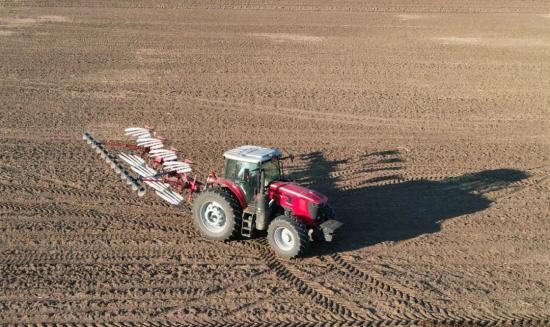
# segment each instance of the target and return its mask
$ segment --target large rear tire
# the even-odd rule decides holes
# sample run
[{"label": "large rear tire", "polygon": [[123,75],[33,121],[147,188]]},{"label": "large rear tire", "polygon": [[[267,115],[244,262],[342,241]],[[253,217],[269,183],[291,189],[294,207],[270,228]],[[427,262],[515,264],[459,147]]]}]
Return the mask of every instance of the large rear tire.
[{"label": "large rear tire", "polygon": [[209,239],[216,240],[226,240],[237,237],[240,231],[242,213],[242,209],[231,192],[222,188],[218,188],[202,192],[193,200],[193,221],[195,226],[202,235]]},{"label": "large rear tire", "polygon": [[307,231],[306,225],[294,218],[283,215],[275,218],[270,224],[268,228],[268,241],[272,248],[279,256],[287,258],[293,258],[301,256],[306,252],[309,247],[308,231]]}]

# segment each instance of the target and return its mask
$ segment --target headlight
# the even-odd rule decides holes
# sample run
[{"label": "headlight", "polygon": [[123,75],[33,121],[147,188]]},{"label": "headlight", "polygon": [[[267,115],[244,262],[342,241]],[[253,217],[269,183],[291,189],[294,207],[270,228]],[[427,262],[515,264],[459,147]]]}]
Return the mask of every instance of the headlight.
[{"label": "headlight", "polygon": [[320,217],[318,217],[319,211],[319,205],[311,202],[309,203],[308,204],[308,210],[311,218],[316,220]]}]

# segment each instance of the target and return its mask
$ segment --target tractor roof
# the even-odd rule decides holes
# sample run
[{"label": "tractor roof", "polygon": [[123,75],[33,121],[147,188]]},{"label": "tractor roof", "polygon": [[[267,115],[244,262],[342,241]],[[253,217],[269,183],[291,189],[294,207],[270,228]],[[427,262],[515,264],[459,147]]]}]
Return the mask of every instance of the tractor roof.
[{"label": "tractor roof", "polygon": [[234,149],[226,151],[224,154],[224,158],[231,159],[241,161],[254,163],[258,163],[266,161],[271,160],[272,157],[281,157],[281,152],[279,149],[267,148],[256,146],[249,145],[245,145]]}]

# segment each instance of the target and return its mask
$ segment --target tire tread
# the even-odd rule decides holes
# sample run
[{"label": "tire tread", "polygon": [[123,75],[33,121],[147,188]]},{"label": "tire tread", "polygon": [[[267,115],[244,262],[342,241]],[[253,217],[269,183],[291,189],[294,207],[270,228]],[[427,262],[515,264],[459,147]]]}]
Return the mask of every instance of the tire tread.
[{"label": "tire tread", "polygon": [[[301,256],[306,252],[309,247],[308,231],[305,225],[294,217],[286,216],[287,215],[282,215],[275,218],[270,224],[268,230],[268,240],[271,246],[278,255],[288,258],[293,258]],[[275,227],[282,225],[287,225],[286,227],[293,228],[296,232],[299,238],[298,242],[298,246],[289,253],[283,253],[278,250],[273,239],[273,234]]]},{"label": "tire tread", "polygon": [[[193,202],[193,220],[196,227],[202,235],[208,238],[221,240],[223,241],[236,238],[240,235],[242,215],[242,208],[231,191],[225,188],[218,187],[204,191],[197,195]],[[228,235],[218,238],[211,237],[208,235],[201,229],[199,219],[200,221],[198,210],[200,210],[201,198],[210,196],[216,198],[221,202],[226,202],[222,205],[229,207],[226,213],[226,216],[233,217],[233,226],[231,231]]]}]

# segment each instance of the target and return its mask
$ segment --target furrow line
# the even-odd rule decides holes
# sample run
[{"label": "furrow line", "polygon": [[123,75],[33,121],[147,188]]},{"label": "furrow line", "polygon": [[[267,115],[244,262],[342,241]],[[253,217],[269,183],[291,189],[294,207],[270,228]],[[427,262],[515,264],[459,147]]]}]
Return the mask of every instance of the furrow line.
[{"label": "furrow line", "polygon": [[28,212],[49,215],[72,215],[92,219],[98,219],[121,222],[131,224],[149,229],[159,230],[165,232],[172,232],[196,236],[195,232],[186,229],[159,224],[136,219],[126,218],[119,216],[100,213],[93,210],[67,210],[54,208],[36,207],[28,205],[23,205],[12,203],[0,203],[0,210],[4,210],[16,212]]},{"label": "furrow line", "polygon": [[343,259],[339,254],[332,254],[330,256],[334,263],[335,268],[342,270],[347,271],[349,275],[358,277],[372,285],[374,288],[378,289],[378,294],[389,298],[396,297],[400,300],[410,305],[414,305],[422,309],[421,314],[427,319],[456,319],[458,316],[447,309],[444,309],[427,301],[418,298],[403,291],[397,289],[389,284],[374,277],[370,274],[361,270]]},{"label": "furrow line", "polygon": [[281,279],[285,281],[305,296],[313,300],[313,302],[328,310],[333,315],[334,321],[364,321],[361,315],[351,310],[344,305],[329,297],[323,294],[323,290],[319,290],[311,287],[309,283],[301,279],[288,268],[272,251],[267,244],[265,238],[241,242],[234,242],[237,244],[247,248],[251,248],[259,253],[266,265]]},{"label": "furrow line", "polygon": [[396,319],[366,320],[328,321],[319,319],[319,321],[299,322],[295,320],[291,321],[272,321],[257,319],[253,321],[233,320],[221,320],[204,324],[213,327],[232,325],[231,326],[285,326],[293,327],[304,326],[404,326],[451,326],[455,327],[460,326],[546,326],[550,321],[550,317],[539,315],[513,315],[504,315],[495,317],[491,319],[480,317],[468,317],[449,319],[424,319],[408,318]]},{"label": "furrow line", "polygon": [[[65,196],[72,196],[95,200],[102,200],[107,199],[120,202],[126,204],[140,205],[147,204],[149,201],[114,195],[115,194],[99,194],[97,193],[72,189],[54,188],[49,188],[24,185],[16,185],[0,184],[0,193],[19,192],[26,192],[34,195],[39,194],[47,193]],[[151,201],[153,206],[171,207],[167,203],[155,201]]]},{"label": "furrow line", "polygon": [[64,327],[68,326],[83,327],[110,327],[159,326],[171,327],[174,326],[205,326],[209,327],[242,326],[255,327],[272,326],[295,327],[320,327],[324,326],[345,327],[370,326],[456,326],[546,326],[550,321],[550,317],[539,315],[510,315],[505,317],[499,317],[496,319],[487,319],[470,317],[462,319],[425,320],[407,319],[390,319],[374,321],[363,320],[341,321],[329,321],[320,319],[317,321],[312,321],[301,318],[290,320],[270,320],[260,317],[252,319],[223,319],[203,320],[199,319],[190,321],[156,320],[148,322],[136,321],[98,322],[90,323],[68,322],[44,322],[17,324],[13,326],[23,326]]}]

